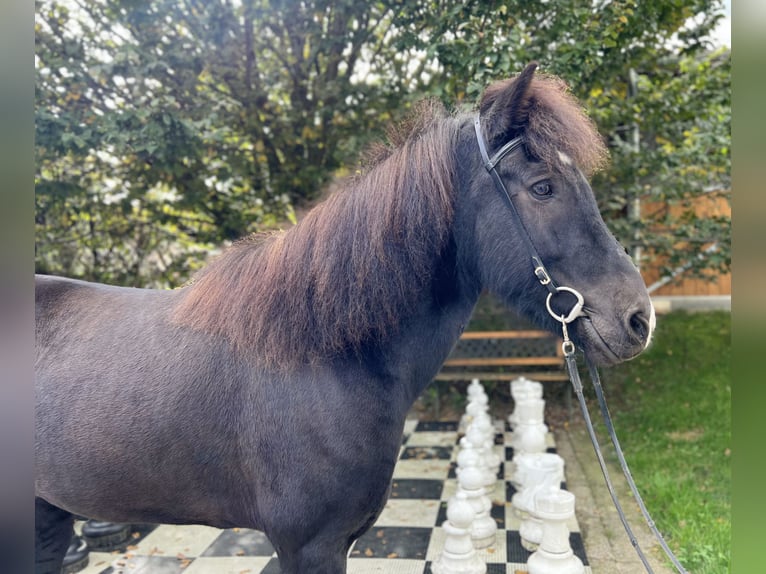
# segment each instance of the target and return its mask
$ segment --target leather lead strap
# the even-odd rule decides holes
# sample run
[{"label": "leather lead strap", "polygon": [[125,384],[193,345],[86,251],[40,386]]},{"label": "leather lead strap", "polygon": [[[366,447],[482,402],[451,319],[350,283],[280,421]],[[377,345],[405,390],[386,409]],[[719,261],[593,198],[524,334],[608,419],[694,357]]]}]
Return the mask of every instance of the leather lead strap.
[{"label": "leather lead strap", "polygon": [[[611,481],[606,464],[597,439],[583,394],[583,388],[576,362],[574,345],[569,339],[566,325],[582,313],[583,297],[574,289],[557,286],[544,266],[509,192],[495,168],[501,159],[523,144],[523,137],[518,137],[505,144],[490,158],[488,154],[481,127],[480,117],[477,113],[474,123],[477,140],[484,167],[490,174],[496,186],[506,200],[532,260],[535,275],[539,282],[548,289],[549,293],[547,301],[548,311],[555,319],[561,321],[564,338],[563,350],[569,376],[578,399],[588,432],[610,495],[625,530],[647,572],[654,574],[628,522]],[[688,574],[666,543],[647,510],[633,480],[618,441],[603,393],[598,373],[595,367],[588,361],[589,370],[604,421],[619,460],[623,472],[646,521],[665,552],[680,574]],[[551,298],[561,291],[568,291],[577,297],[578,302],[568,316],[558,316],[551,307]]]}]

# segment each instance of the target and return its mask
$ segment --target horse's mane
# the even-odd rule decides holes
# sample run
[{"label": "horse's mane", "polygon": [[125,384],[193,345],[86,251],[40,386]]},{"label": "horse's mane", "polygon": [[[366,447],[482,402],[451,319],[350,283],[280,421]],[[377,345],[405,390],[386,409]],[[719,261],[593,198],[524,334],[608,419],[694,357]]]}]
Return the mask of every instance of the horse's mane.
[{"label": "horse's mane", "polygon": [[452,219],[455,166],[454,155],[458,126],[440,104],[428,100],[417,106],[406,126],[389,133],[390,145],[378,145],[367,154],[367,172],[351,178],[325,201],[309,212],[297,226],[280,233],[255,235],[234,244],[198,273],[174,310],[173,321],[227,337],[238,349],[252,352],[265,365],[274,368],[296,366],[360,348],[368,338],[386,336],[402,316],[412,309],[418,292],[430,279],[435,261],[445,245]]},{"label": "horse's mane", "polygon": [[[255,235],[234,244],[199,272],[191,285],[187,286],[171,317],[175,322],[224,336],[239,349],[250,353],[266,366],[277,369],[292,368],[360,349],[364,342],[386,336],[413,310],[418,293],[431,280],[435,262],[445,247],[452,221],[458,131],[466,116],[450,117],[441,105],[429,100],[416,107],[408,122],[389,133],[389,144],[380,144],[367,153],[367,170],[343,183],[340,189],[307,214],[298,225],[282,233]],[[593,124],[560,80],[538,76],[532,79],[525,139],[531,152],[552,165],[560,161],[558,151],[563,151],[589,175],[605,162],[607,152]],[[508,81],[490,85],[481,102],[482,111],[506,85]]]}]

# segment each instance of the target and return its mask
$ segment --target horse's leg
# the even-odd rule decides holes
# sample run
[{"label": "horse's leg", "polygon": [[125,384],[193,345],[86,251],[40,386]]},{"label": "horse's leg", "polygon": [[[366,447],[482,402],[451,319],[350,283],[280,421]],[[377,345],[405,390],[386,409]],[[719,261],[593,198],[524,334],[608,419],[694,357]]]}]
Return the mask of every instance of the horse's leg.
[{"label": "horse's leg", "polygon": [[296,551],[280,553],[277,548],[280,564],[280,569],[283,574],[345,574],[347,561],[348,545],[328,544],[326,540],[314,540]]},{"label": "horse's leg", "polygon": [[35,574],[60,574],[65,555],[73,535],[74,516],[70,513],[52,505],[39,498],[35,498]]}]

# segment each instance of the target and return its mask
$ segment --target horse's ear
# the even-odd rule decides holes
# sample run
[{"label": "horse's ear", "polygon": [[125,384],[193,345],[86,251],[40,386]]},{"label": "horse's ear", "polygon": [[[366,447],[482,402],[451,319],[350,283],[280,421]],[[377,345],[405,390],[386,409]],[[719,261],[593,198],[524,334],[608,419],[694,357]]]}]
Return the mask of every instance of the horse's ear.
[{"label": "horse's ear", "polygon": [[516,77],[489,86],[482,97],[479,107],[490,145],[498,145],[521,134],[527,126],[531,101],[531,94],[530,87],[535,70],[538,66],[537,62],[532,62]]}]

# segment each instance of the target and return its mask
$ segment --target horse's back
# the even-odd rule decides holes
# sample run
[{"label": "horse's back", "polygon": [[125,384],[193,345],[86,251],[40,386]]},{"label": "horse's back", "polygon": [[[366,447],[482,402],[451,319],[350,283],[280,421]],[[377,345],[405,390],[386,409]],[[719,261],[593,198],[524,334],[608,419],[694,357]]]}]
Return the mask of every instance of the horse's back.
[{"label": "horse's back", "polygon": [[36,343],[38,357],[54,343],[63,344],[92,340],[104,326],[109,325],[109,332],[114,333],[116,328],[130,329],[131,325],[145,322],[147,317],[154,319],[163,317],[172,302],[174,292],[114,286],[55,276],[35,275],[35,305]]},{"label": "horse's back", "polygon": [[36,322],[44,321],[52,314],[65,314],[69,312],[86,310],[89,305],[97,305],[108,300],[115,302],[122,300],[126,303],[135,300],[146,298],[147,294],[153,295],[172,292],[148,289],[144,289],[116,286],[63,277],[35,274],[35,298]]}]

